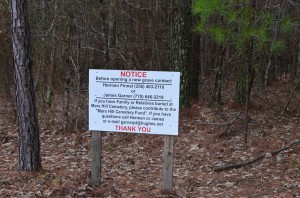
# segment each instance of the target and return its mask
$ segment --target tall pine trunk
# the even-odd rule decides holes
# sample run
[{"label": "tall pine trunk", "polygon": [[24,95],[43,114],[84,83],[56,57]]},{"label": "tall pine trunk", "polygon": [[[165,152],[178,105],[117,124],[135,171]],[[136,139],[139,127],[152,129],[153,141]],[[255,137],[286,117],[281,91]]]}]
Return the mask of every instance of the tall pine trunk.
[{"label": "tall pine trunk", "polygon": [[30,40],[30,36],[27,5],[27,0],[12,0],[11,3],[12,36],[15,73],[16,89],[16,95],[17,109],[19,125],[19,170],[32,171],[37,171],[41,169],[40,145],[39,136],[39,130],[36,112],[36,104],[33,80],[32,71],[32,62]]}]

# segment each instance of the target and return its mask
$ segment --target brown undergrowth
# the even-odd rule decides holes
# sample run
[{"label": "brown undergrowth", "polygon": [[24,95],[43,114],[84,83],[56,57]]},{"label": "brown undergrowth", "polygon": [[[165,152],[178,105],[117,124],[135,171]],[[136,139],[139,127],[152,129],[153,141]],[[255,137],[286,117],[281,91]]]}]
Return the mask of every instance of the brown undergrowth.
[{"label": "brown undergrowth", "polygon": [[[102,184],[98,187],[90,186],[90,172],[91,160],[90,156],[91,144],[91,134],[86,129],[85,117],[82,125],[83,129],[77,131],[71,130],[65,131],[61,130],[62,122],[62,115],[59,99],[50,111],[40,111],[39,116],[41,132],[41,150],[43,170],[38,173],[31,173],[19,172],[17,168],[18,148],[18,129],[14,121],[12,107],[5,99],[0,99],[0,152],[0,197],[146,197],[300,197],[300,157],[299,146],[284,151],[274,156],[270,155],[261,160],[242,168],[219,172],[213,171],[216,167],[232,163],[248,160],[261,152],[279,149],[295,139],[300,139],[300,109],[300,92],[296,93],[283,117],[278,118],[293,87],[284,86],[273,86],[260,92],[256,90],[252,97],[249,128],[250,134],[248,145],[243,144],[243,106],[238,106],[233,103],[231,94],[224,98],[224,105],[218,108],[209,108],[207,103],[200,101],[194,102],[190,108],[182,110],[180,114],[180,134],[175,138],[174,185],[173,192],[162,192],[162,159],[163,137],[156,135],[146,135],[122,133],[103,133],[102,172]],[[219,137],[228,125],[241,111],[242,113],[227,129],[226,135]]]}]

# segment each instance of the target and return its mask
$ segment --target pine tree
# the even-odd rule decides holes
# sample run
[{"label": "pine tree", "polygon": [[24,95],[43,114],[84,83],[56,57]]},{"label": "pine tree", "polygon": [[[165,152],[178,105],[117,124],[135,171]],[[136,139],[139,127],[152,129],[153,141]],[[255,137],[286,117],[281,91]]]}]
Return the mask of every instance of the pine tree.
[{"label": "pine tree", "polygon": [[35,96],[32,72],[32,65],[29,24],[28,17],[27,4],[27,0],[12,0],[11,3],[12,37],[13,43],[13,49],[15,72],[16,89],[17,109],[19,125],[19,170],[32,171],[37,171],[41,169],[40,145],[39,136],[39,130],[36,112]]},{"label": "pine tree", "polygon": [[[287,15],[283,15],[277,16],[275,11],[267,6],[265,8],[258,10],[256,4],[256,0],[230,0],[226,1],[220,0],[195,0],[193,6],[192,12],[198,19],[195,28],[196,32],[210,36],[216,44],[220,46],[220,49],[224,49],[228,47],[232,48],[236,51],[239,64],[236,75],[236,94],[235,101],[238,103],[245,103],[250,94],[255,76],[258,69],[258,64],[255,60],[260,59],[260,54],[266,51],[270,51],[270,57],[275,53],[279,52],[285,48],[285,42],[282,37],[277,36],[270,31],[275,29],[283,35],[293,30],[295,26],[294,21]],[[222,73],[222,67],[224,56],[222,56],[222,50],[219,51],[218,57],[217,74],[216,81],[221,81]],[[214,98],[215,102],[220,102],[220,89],[221,83],[216,82]]]}]

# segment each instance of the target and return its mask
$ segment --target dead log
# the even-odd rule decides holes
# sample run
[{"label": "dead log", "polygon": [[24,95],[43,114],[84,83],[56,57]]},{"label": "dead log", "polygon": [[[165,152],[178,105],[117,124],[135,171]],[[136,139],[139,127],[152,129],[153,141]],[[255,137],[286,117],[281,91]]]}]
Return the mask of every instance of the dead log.
[{"label": "dead log", "polygon": [[292,147],[300,144],[300,140],[296,139],[282,148],[280,148],[280,149],[267,152],[261,153],[250,159],[245,161],[231,164],[229,164],[215,168],[214,171],[217,172],[222,172],[220,171],[228,170],[236,168],[240,168],[253,163],[259,160],[264,158],[265,157],[267,153],[272,153],[270,154],[275,155],[285,150],[292,148]]}]

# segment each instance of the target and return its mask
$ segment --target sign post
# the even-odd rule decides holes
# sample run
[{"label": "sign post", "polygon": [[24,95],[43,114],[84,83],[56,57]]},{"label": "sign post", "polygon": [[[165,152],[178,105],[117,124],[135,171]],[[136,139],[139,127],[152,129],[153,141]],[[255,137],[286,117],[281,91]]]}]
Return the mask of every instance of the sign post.
[{"label": "sign post", "polygon": [[125,70],[103,70],[89,69],[89,130],[92,131],[92,183],[96,184],[100,183],[100,167],[101,163],[94,162],[100,160],[101,135],[97,135],[98,131],[127,132],[131,133],[154,134],[165,135],[164,158],[164,167],[163,174],[164,178],[163,187],[166,190],[172,190],[173,162],[173,148],[174,136],[178,135],[179,105],[180,72],[137,71]]},{"label": "sign post", "polygon": [[93,131],[92,134],[92,147],[91,156],[92,160],[91,173],[91,181],[92,185],[97,186],[100,184],[101,180],[101,132]]},{"label": "sign post", "polygon": [[164,141],[163,158],[163,189],[169,191],[173,190],[172,189],[173,183],[173,166],[174,140],[174,136],[169,136],[165,135],[164,137]]}]

